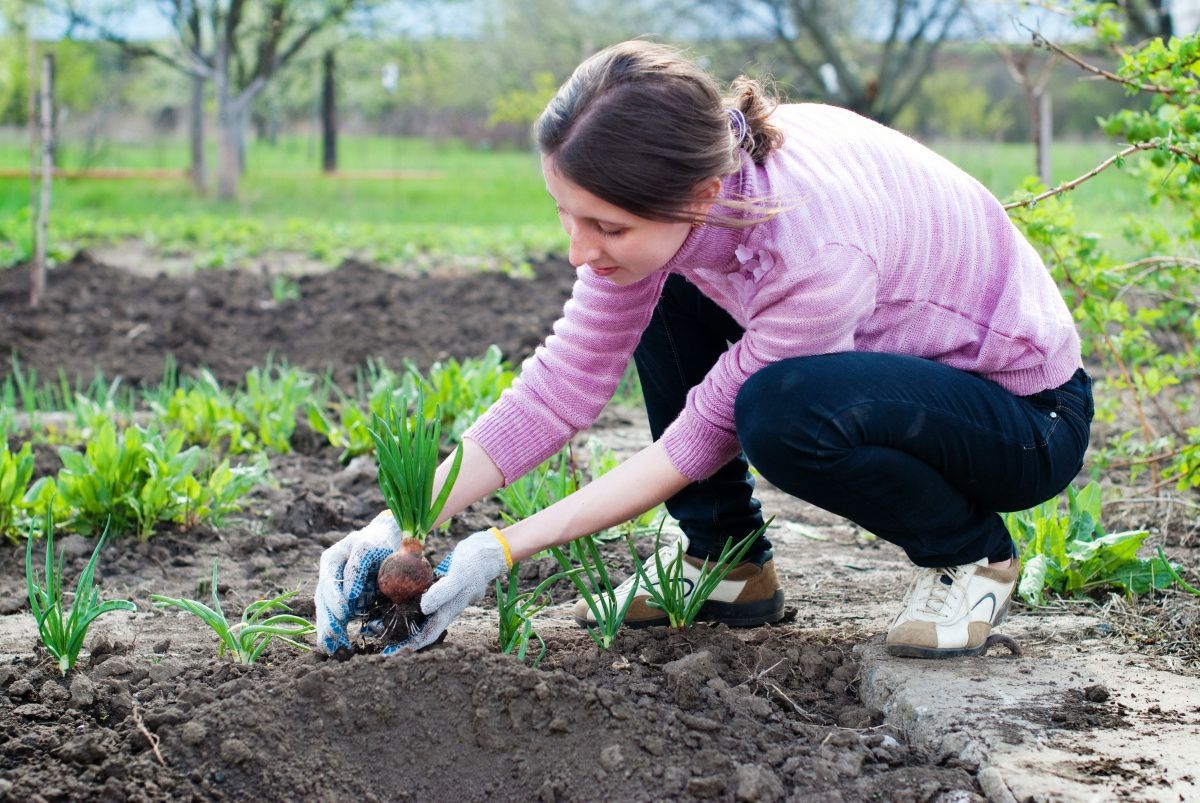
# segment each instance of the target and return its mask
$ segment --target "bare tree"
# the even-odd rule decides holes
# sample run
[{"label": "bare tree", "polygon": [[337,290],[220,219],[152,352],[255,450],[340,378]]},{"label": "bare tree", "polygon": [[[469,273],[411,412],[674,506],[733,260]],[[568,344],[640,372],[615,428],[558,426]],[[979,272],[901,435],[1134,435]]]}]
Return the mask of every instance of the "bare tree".
[{"label": "bare tree", "polygon": [[916,95],[933,62],[937,50],[952,33],[964,7],[964,0],[861,0],[847,2],[836,0],[718,0],[700,5],[721,6],[732,12],[741,30],[755,29],[776,41],[789,62],[806,82],[804,89],[835,103],[888,124]]},{"label": "bare tree", "polygon": [[84,27],[119,45],[129,54],[157,59],[192,78],[192,171],[195,178],[203,176],[202,82],[213,84],[217,109],[217,187],[219,198],[234,198],[244,167],[245,128],[251,105],[276,74],[286,67],[320,32],[343,21],[351,11],[371,5],[375,0],[156,0],[154,5],[171,25],[171,40],[160,43],[132,42],[108,22],[116,12],[129,13],[129,1],[100,9],[94,0],[52,0],[74,25]]}]

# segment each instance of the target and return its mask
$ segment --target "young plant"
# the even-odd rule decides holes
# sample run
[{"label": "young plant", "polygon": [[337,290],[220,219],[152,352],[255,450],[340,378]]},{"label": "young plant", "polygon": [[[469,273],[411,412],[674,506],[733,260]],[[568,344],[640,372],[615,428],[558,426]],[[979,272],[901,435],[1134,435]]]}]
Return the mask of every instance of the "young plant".
[{"label": "young plant", "polygon": [[520,593],[518,589],[519,583],[519,564],[513,564],[503,585],[498,577],[495,581],[498,614],[499,644],[502,654],[516,654],[518,661],[525,663],[528,648],[534,639],[540,645],[538,653],[531,666],[536,669],[547,650],[545,642],[533,628],[532,618],[550,603],[548,589],[554,583],[579,571],[575,569],[568,572],[559,572],[545,579],[532,591]]},{"label": "young plant", "polygon": [[1060,498],[1052,499],[1030,510],[1005,514],[1005,522],[1018,547],[1022,563],[1022,574],[1017,591],[1029,605],[1042,606],[1047,592],[1067,596],[1080,596],[1105,588],[1116,588],[1134,596],[1165,588],[1178,580],[1178,566],[1170,563],[1161,553],[1151,558],[1139,558],[1136,554],[1149,533],[1143,529],[1108,534],[1101,524],[1101,492],[1098,484],[1091,483],[1078,493],[1072,486],[1067,489],[1067,510],[1064,516],[1060,509]]},{"label": "young plant", "polygon": [[291,451],[290,440],[295,428],[297,411],[308,399],[315,381],[312,376],[297,369],[285,366],[274,366],[269,361],[265,369],[251,368],[245,376],[245,393],[238,398],[237,406],[247,425],[255,434],[263,446],[275,452],[286,453]]},{"label": "young plant", "polygon": [[371,435],[376,447],[379,486],[403,536],[399,549],[385,560],[379,570],[378,582],[380,591],[398,605],[413,604],[434,581],[433,569],[423,555],[424,542],[445,505],[461,466],[462,445],[457,446],[449,473],[437,497],[433,496],[434,479],[438,464],[441,428],[439,411],[430,419],[422,419],[423,398],[418,395],[417,412],[411,419],[403,400],[398,410],[388,404],[383,415],[374,416]]},{"label": "young plant", "polygon": [[634,546],[632,536],[626,539],[637,575],[650,596],[649,606],[661,609],[667,616],[670,627],[680,629],[691,627],[702,607],[718,586],[741,561],[751,545],[756,542],[771,524],[772,518],[735,544],[730,537],[715,561],[705,560],[696,579],[692,580],[684,576],[684,550],[681,543],[673,558],[664,563],[661,552],[661,529],[656,537],[654,557],[657,581],[652,581]]},{"label": "young plant", "polygon": [[19,537],[21,529],[21,519],[27,507],[25,497],[34,468],[34,461],[30,443],[25,443],[15,454],[10,451],[5,441],[0,441],[0,535],[8,538],[15,543]]},{"label": "young plant", "polygon": [[[219,639],[218,657],[223,657],[227,651],[242,665],[254,665],[273,639],[277,639],[295,648],[306,651],[311,648],[296,640],[314,632],[316,628],[308,621],[291,613],[287,601],[296,595],[296,591],[286,592],[269,599],[258,600],[245,607],[240,622],[229,624],[218,597],[218,564],[214,561],[211,583],[212,608],[196,600],[173,598],[161,595],[151,595],[152,602],[158,607],[177,607],[198,617],[216,633]],[[277,611],[285,612],[266,616]]]},{"label": "young plant", "polygon": [[621,625],[636,594],[641,578],[635,576],[631,589],[623,604],[618,604],[615,587],[612,583],[595,538],[591,536],[585,536],[570,543],[569,550],[578,567],[573,567],[572,562],[561,549],[552,546],[551,552],[580,594],[597,622],[597,627],[587,629],[588,634],[600,649],[609,649]]},{"label": "young plant", "polygon": [[134,604],[126,600],[108,600],[100,603],[99,592],[92,583],[99,554],[107,536],[107,529],[101,535],[89,561],[79,579],[69,613],[64,612],[62,596],[62,574],[61,557],[56,561],[53,554],[54,519],[51,506],[45,514],[43,532],[45,541],[44,586],[38,583],[34,575],[32,551],[34,537],[32,527],[28,533],[25,561],[28,598],[41,641],[51,655],[57,659],[60,671],[63,675],[74,666],[88,630],[94,620],[105,613],[117,610],[136,611]]}]

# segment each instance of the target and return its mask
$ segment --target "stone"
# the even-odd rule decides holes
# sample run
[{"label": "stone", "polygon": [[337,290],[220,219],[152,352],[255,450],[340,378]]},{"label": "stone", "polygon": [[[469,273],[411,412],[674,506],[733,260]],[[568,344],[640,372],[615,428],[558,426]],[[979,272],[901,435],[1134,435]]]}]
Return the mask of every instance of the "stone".
[{"label": "stone", "polygon": [[92,705],[95,700],[95,685],[86,675],[78,674],[73,677],[70,686],[70,697],[71,705],[76,708],[81,708]]},{"label": "stone", "polygon": [[663,665],[662,671],[670,686],[691,685],[700,685],[717,676],[718,669],[711,653],[707,650],[700,650]]},{"label": "stone", "polygon": [[168,681],[178,676],[184,671],[184,667],[178,662],[169,660],[165,660],[160,662],[151,664],[148,668],[149,678],[153,682],[158,683]]},{"label": "stone", "polygon": [[599,760],[602,767],[609,772],[615,772],[621,767],[624,762],[624,757],[621,748],[619,744],[613,744],[605,747],[601,750]]},{"label": "stone", "polygon": [[778,776],[770,769],[758,764],[738,766],[735,777],[735,800],[750,803],[760,803],[778,801],[784,797],[784,787]]}]

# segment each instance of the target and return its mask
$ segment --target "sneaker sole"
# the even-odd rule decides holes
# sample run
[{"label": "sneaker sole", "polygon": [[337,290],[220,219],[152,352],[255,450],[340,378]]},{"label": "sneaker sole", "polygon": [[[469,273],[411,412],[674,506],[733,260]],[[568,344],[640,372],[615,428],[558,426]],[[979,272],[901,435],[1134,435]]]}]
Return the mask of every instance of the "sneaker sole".
[{"label": "sneaker sole", "polygon": [[[696,618],[696,622],[709,622],[725,624],[730,627],[753,627],[780,621],[785,616],[783,590],[778,589],[770,599],[749,603],[726,603],[710,601],[701,606]],[[660,618],[639,620],[626,620],[622,625],[635,629],[669,625],[669,619],[664,616]],[[596,623],[579,617],[573,617],[576,624],[584,628],[595,627]]]},{"label": "sneaker sole", "polygon": [[[904,657],[928,659],[943,659],[981,655],[987,648],[987,641],[985,637],[984,643],[974,647],[950,648],[932,648],[913,645],[886,645],[886,650],[889,655]],[[992,624],[992,628],[997,627],[1005,621],[1009,607],[1011,596],[997,613]]]}]

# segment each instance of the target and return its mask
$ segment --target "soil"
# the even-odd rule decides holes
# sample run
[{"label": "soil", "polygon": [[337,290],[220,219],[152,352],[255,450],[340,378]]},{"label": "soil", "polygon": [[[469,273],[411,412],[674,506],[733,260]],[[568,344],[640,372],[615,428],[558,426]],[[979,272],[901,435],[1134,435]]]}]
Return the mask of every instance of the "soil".
[{"label": "soil", "polygon": [[90,381],[97,371],[136,386],[162,380],[164,357],[173,355],[182,373],[206,366],[223,383],[238,384],[250,367],[264,365],[270,356],[315,372],[331,371],[338,383],[353,383],[355,370],[371,358],[397,368],[407,358],[424,367],[436,360],[480,356],[489,344],[496,344],[510,361],[525,357],[545,339],[571,289],[575,271],[562,260],[535,265],[533,281],[486,271],[457,276],[403,275],[349,260],[333,271],[296,277],[300,299],[276,302],[272,296],[270,274],[239,271],[200,271],[184,276],[143,276],[97,263],[85,252],[48,273],[46,294],[37,313],[28,310],[28,272],[21,268],[0,272],[0,354],[5,356],[2,374],[8,373],[8,354],[14,354],[24,370],[35,369],[39,377],[56,378],[61,368],[68,378]]},{"label": "soil", "polygon": [[[293,609],[309,619],[320,553],[384,507],[370,462],[339,463],[338,453],[300,432],[301,451],[271,457],[272,482],[252,492],[243,511],[216,528],[163,529],[148,540],[119,539],[106,546],[96,574],[104,596],[135,600],[137,613],[107,615],[94,625],[78,668],[64,679],[36,643],[25,597],[23,549],[0,547],[0,800],[257,800],[268,799],[463,800],[818,800],[981,801],[975,766],[915,749],[858,698],[860,643],[874,635],[903,588],[903,556],[839,519],[762,486],[763,500],[776,515],[777,568],[794,611],[785,624],[746,630],[701,626],[681,633],[662,628],[625,632],[603,653],[570,620],[574,589],[559,583],[540,628],[548,647],[536,669],[496,652],[493,594],[456,620],[443,643],[417,655],[355,655],[344,663],[274,645],[259,666],[245,667],[215,656],[215,637],[193,618],[149,605],[150,593],[208,599],[213,561],[219,563],[218,593],[231,618],[256,599],[299,588]],[[517,362],[543,340],[569,291],[572,273],[563,262],[538,265],[532,281],[491,274],[403,276],[351,262],[328,274],[300,278],[301,298],[274,306],[266,277],[243,273],[137,276],[96,263],[85,255],[51,273],[45,309],[33,316],[24,308],[24,271],[0,272],[0,343],[41,376],[105,374],[133,384],[158,382],[167,352],[187,371],[206,365],[230,383],[270,356],[347,380],[368,355],[393,363],[478,355],[492,342]],[[1082,686],[1077,696],[1049,701],[1045,729],[1120,728],[1120,707]],[[426,556],[435,566],[461,537],[499,521],[496,503],[485,501],[427,540]],[[646,441],[638,411],[609,410],[597,427],[608,445],[625,455]],[[70,583],[90,556],[92,540],[72,535],[60,539]],[[548,559],[522,566],[522,586],[531,587],[558,567]],[[623,541],[604,547],[622,578],[631,564]],[[37,447],[38,473],[57,470],[54,450]]]}]

